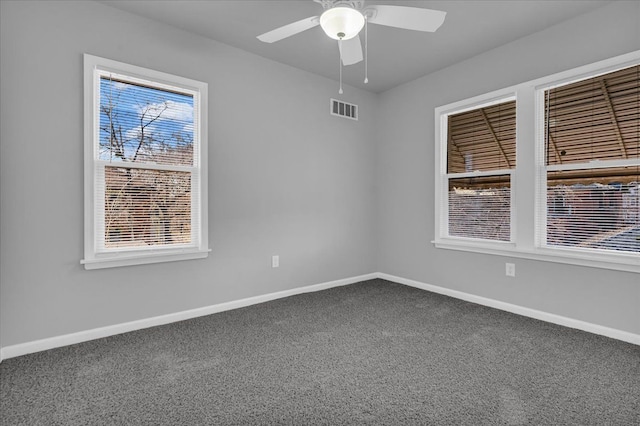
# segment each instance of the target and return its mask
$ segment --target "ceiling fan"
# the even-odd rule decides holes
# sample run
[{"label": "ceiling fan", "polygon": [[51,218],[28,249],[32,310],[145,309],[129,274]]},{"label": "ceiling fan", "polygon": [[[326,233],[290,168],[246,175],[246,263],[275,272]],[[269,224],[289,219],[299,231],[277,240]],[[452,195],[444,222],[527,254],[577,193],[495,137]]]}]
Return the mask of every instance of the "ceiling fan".
[{"label": "ceiling fan", "polygon": [[446,12],[421,8],[391,5],[373,5],[365,7],[364,0],[312,0],[322,5],[325,10],[320,16],[309,17],[278,28],[258,36],[259,40],[268,43],[276,42],[320,25],[328,37],[338,41],[340,57],[340,88],[339,93],[343,93],[342,86],[342,65],[350,65],[355,64],[363,60],[363,52],[359,33],[364,27],[365,31],[365,76],[364,83],[368,83],[367,72],[367,27],[368,23],[418,31],[435,32],[444,22]]}]

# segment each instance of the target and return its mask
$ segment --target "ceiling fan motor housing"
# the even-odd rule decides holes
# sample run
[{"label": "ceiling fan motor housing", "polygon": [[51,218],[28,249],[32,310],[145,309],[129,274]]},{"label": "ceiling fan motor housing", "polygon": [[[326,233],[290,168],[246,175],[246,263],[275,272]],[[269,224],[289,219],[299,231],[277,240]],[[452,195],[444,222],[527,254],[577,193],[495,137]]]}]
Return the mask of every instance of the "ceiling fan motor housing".
[{"label": "ceiling fan motor housing", "polygon": [[350,7],[357,10],[361,10],[363,8],[365,1],[363,0],[313,0],[313,1],[322,5],[325,10],[340,6]]}]

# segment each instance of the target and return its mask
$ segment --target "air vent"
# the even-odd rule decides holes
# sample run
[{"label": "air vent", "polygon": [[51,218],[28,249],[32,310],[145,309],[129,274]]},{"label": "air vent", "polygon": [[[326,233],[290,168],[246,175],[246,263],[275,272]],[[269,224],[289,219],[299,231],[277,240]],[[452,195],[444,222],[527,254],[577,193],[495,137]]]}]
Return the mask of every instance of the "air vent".
[{"label": "air vent", "polygon": [[354,120],[358,120],[357,105],[348,103],[334,99],[330,99],[330,113],[333,115],[342,117]]}]

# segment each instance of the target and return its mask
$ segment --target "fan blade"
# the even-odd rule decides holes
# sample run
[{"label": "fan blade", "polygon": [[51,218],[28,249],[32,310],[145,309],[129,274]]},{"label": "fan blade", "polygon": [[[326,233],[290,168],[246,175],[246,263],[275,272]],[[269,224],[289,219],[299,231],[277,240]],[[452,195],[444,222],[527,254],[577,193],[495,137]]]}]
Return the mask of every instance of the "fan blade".
[{"label": "fan blade", "polygon": [[363,55],[361,43],[359,35],[357,35],[350,39],[339,42],[340,51],[342,62],[345,66],[355,64],[363,60]]},{"label": "fan blade", "polygon": [[366,10],[373,10],[374,14],[369,20],[370,23],[400,28],[420,31],[433,32],[437,30],[442,24],[445,18],[446,12],[420,8],[400,6],[382,5],[375,5],[367,8]]},{"label": "fan blade", "polygon": [[318,15],[313,17],[307,18],[278,28],[258,36],[256,37],[260,40],[267,43],[272,43],[305,31],[319,25]]}]

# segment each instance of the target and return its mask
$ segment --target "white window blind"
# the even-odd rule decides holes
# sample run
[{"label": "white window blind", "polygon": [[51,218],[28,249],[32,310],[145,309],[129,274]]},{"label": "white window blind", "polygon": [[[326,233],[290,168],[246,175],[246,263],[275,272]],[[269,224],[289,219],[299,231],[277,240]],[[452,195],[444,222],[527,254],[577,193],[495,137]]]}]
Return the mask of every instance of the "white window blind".
[{"label": "white window blind", "polygon": [[199,201],[197,192],[192,195],[192,179],[197,177],[197,166],[193,164],[198,148],[194,140],[194,111],[198,108],[196,95],[174,87],[159,87],[151,82],[106,72],[100,72],[99,113],[99,137],[97,141],[96,181],[99,197],[104,193],[104,204],[98,207],[98,251],[125,248],[148,248],[153,247],[198,244],[199,222],[192,217],[192,202],[197,205]]},{"label": "white window blind", "polygon": [[85,206],[85,266],[89,268],[153,262],[206,256],[206,184],[206,163],[202,160],[207,145],[202,136],[204,127],[202,94],[206,94],[206,84],[158,72],[85,55],[85,90],[87,113],[89,117],[85,157],[85,190],[88,201]]},{"label": "white window blind", "polygon": [[512,201],[511,180],[512,172],[515,167],[515,153],[516,144],[515,131],[516,109],[515,100],[505,100],[494,104],[448,115],[447,122],[446,154],[447,172],[445,177],[448,195],[447,216],[447,236],[488,240],[511,241],[511,211]]},{"label": "white window blind", "polygon": [[543,180],[538,187],[546,190],[546,210],[539,215],[541,221],[538,225],[543,246],[587,251],[598,250],[640,253],[640,66],[634,66],[572,83],[548,88],[540,92],[544,99],[544,173],[538,177]]}]

